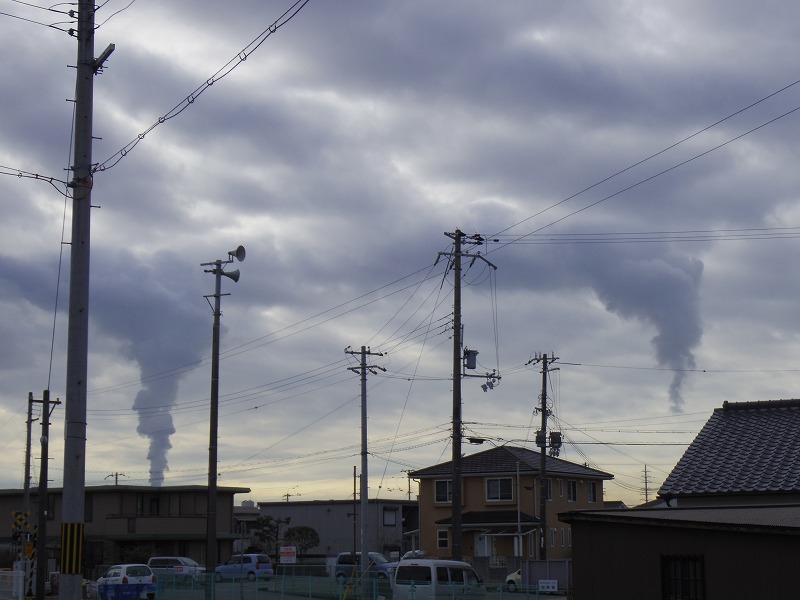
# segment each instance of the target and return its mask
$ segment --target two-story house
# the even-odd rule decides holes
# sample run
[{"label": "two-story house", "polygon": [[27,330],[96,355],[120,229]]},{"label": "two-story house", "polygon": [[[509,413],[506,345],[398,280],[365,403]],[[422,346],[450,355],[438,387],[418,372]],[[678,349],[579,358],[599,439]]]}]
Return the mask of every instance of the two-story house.
[{"label": "two-story house", "polygon": [[[520,447],[501,446],[463,457],[461,466],[462,528],[462,557],[515,557],[536,559],[540,542],[541,452]],[[545,540],[548,559],[568,558],[571,554],[572,533],[569,525],[558,520],[558,512],[577,509],[597,509],[603,507],[603,482],[614,478],[611,474],[556,458],[547,456],[545,466],[546,525]],[[447,557],[451,555],[452,523],[452,462],[444,463],[410,472],[409,477],[419,481],[420,529],[420,548],[432,557]]]}]

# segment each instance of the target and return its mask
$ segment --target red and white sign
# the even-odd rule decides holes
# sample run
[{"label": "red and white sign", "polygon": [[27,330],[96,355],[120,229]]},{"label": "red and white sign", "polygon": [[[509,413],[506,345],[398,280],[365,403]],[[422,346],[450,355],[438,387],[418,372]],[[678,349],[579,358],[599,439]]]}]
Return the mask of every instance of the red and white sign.
[{"label": "red and white sign", "polygon": [[285,564],[292,564],[297,562],[297,554],[295,546],[281,546],[279,552],[279,557],[280,563]]}]

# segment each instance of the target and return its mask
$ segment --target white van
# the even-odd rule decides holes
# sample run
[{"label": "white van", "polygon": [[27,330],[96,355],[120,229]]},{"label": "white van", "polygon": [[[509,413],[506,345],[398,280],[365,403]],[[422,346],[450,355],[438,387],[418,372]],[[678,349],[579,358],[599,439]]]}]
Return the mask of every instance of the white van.
[{"label": "white van", "polygon": [[471,565],[464,562],[439,559],[419,559],[413,558],[400,561],[395,569],[392,580],[393,600],[484,600],[488,597],[486,587]]}]

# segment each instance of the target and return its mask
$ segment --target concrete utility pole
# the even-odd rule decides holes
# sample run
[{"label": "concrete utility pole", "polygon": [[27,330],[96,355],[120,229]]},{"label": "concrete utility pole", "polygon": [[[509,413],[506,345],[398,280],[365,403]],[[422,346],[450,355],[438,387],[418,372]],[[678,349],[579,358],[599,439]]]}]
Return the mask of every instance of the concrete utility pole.
[{"label": "concrete utility pole", "polygon": [[468,236],[457,229],[452,233],[444,233],[454,241],[453,253],[439,252],[437,260],[443,256],[451,257],[454,275],[453,330],[453,381],[452,416],[453,425],[452,442],[452,494],[451,498],[452,514],[451,559],[460,560],[462,556],[462,498],[461,485],[462,475],[461,471],[462,423],[462,397],[461,393],[462,359],[461,288],[461,257],[471,257],[473,263],[478,257],[494,268],[495,266],[479,254],[462,253],[462,243],[481,244],[485,241],[482,236],[475,234]]},{"label": "concrete utility pole", "polygon": [[45,585],[47,578],[47,513],[49,504],[48,500],[49,446],[49,432],[51,409],[60,404],[59,398],[51,403],[49,397],[49,390],[43,390],[42,415],[41,421],[42,433],[40,441],[41,445],[41,460],[38,493],[38,510],[36,552],[36,600],[43,600],[45,596]]},{"label": "concrete utility pole", "polygon": [[[221,294],[221,277],[225,276],[237,283],[240,277],[239,269],[225,273],[224,266],[233,262],[234,258],[239,261],[243,261],[246,255],[245,247],[239,245],[236,250],[229,251],[227,260],[220,259],[200,265],[214,267],[203,271],[215,275],[215,293],[205,297],[210,304],[209,297],[214,297],[213,310],[211,377],[210,399],[208,477],[207,502],[207,522],[206,573],[213,574],[217,563],[217,484],[218,431],[219,360],[221,297],[228,294]],[[206,586],[206,595],[211,596],[211,586]]]},{"label": "concrete utility pole", "polygon": [[[540,508],[539,512],[540,526],[540,560],[547,560],[547,503],[548,497],[547,474],[547,420],[550,413],[547,404],[547,375],[549,371],[547,354],[545,353],[530,360],[527,364],[542,362],[541,405],[539,409],[541,413],[541,427],[536,437],[536,444],[541,448],[540,463]],[[559,359],[554,356],[550,356],[550,363]]]},{"label": "concrete utility pole", "polygon": [[28,397],[28,401],[26,425],[27,439],[25,457],[25,470],[23,490],[23,503],[22,512],[27,513],[30,509],[30,494],[31,472],[31,439],[32,425],[34,421],[32,417],[32,407],[34,402],[33,393],[29,392]]},{"label": "concrete utility pole", "polygon": [[[361,386],[361,470],[360,493],[360,510],[361,516],[360,543],[361,553],[359,562],[362,598],[367,598],[369,593],[369,580],[367,576],[367,570],[370,564],[369,559],[368,491],[368,463],[367,432],[367,371],[376,374],[376,368],[385,372],[385,368],[367,364],[367,356],[384,356],[379,352],[372,352],[363,345],[360,350],[360,366],[347,369],[360,374]],[[358,354],[349,347],[345,349],[345,353],[353,355]]]},{"label": "concrete utility pole", "polygon": [[75,139],[73,151],[72,178],[68,185],[72,191],[72,216],[66,388],[65,409],[65,432],[62,507],[61,550],[59,589],[59,600],[79,600],[83,594],[82,547],[84,532],[85,459],[86,437],[86,384],[88,376],[88,339],[91,193],[93,185],[92,158],[93,78],[114,48],[111,44],[97,60],[94,56],[95,13],[94,3],[89,0],[79,0],[78,5],[75,117]]}]

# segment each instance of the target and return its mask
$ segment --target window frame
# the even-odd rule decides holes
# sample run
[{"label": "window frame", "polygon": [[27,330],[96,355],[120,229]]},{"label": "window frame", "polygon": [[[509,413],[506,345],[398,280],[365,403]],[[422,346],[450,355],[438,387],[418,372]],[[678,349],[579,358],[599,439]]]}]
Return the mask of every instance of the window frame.
[{"label": "window frame", "polygon": [[587,501],[590,503],[597,503],[597,482],[591,481],[587,483]]},{"label": "window frame", "polygon": [[[448,503],[452,503],[453,487],[453,483],[451,479],[434,480],[434,503],[443,504]],[[444,499],[440,493],[440,484],[444,484],[446,500]]]},{"label": "window frame", "polygon": [[576,502],[578,497],[577,488],[577,480],[567,480],[567,498],[568,502]]},{"label": "window frame", "polygon": [[705,572],[704,557],[700,555],[661,555],[661,600],[706,600],[705,585]]},{"label": "window frame", "polygon": [[[489,477],[485,479],[485,500],[488,502],[510,502],[514,501],[514,481],[512,477]],[[496,497],[491,497],[490,492],[490,488],[493,487],[493,483],[496,487]],[[503,488],[507,486],[507,490]]]},{"label": "window frame", "polygon": [[437,549],[446,549],[450,548],[450,535],[448,529],[437,529]]}]

